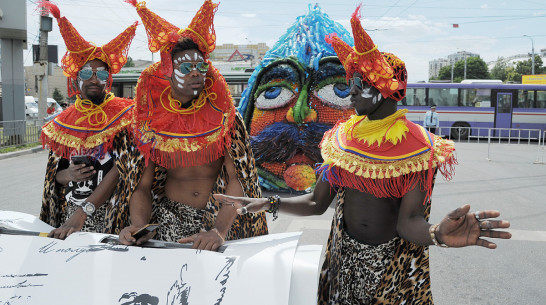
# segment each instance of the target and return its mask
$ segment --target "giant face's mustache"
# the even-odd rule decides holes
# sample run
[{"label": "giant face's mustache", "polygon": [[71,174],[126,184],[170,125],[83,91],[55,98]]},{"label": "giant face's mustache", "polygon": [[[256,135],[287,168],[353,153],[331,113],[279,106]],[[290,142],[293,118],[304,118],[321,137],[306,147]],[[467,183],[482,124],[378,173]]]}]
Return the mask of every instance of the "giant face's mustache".
[{"label": "giant face's mustache", "polygon": [[332,128],[331,125],[320,123],[310,123],[302,128],[299,125],[281,122],[277,122],[265,128],[257,135],[251,137],[251,144],[257,164],[268,162],[283,162],[293,157],[298,153],[302,153],[316,163],[322,162],[322,158],[320,153],[319,144],[322,139],[324,132]]}]

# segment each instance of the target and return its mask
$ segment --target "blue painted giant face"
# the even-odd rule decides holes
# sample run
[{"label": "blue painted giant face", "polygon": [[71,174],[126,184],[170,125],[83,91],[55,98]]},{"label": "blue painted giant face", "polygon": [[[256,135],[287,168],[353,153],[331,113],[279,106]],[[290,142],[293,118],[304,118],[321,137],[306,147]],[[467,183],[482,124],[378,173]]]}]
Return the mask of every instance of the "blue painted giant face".
[{"label": "blue painted giant face", "polygon": [[325,131],[331,128],[338,120],[349,118],[355,111],[350,105],[349,87],[346,82],[344,69],[331,46],[325,40],[326,35],[333,33],[346,38],[348,43],[352,44],[351,35],[340,25],[334,22],[315,5],[308,14],[297,18],[296,22],[265,56],[263,61],[255,70],[243,95],[239,108],[250,131],[252,148],[255,156],[262,187],[269,190],[310,191],[316,182],[314,166],[322,162],[319,145]]}]

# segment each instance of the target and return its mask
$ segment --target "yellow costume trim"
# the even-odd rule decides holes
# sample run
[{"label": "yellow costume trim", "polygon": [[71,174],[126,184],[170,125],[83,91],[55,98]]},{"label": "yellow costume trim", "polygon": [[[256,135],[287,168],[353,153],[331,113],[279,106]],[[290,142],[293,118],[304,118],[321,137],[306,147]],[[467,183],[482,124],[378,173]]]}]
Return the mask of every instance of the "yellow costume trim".
[{"label": "yellow costume trim", "polygon": [[389,116],[381,120],[371,120],[367,117],[358,116],[354,115],[341,126],[343,133],[347,135],[347,139],[351,140],[354,138],[365,143],[370,146],[376,143],[379,147],[384,142],[390,142],[395,145],[402,141],[409,129],[404,120],[398,120],[402,117],[409,111],[406,109],[402,109]]},{"label": "yellow costume trim", "polygon": [[[99,105],[94,104],[94,103],[87,99],[82,100],[78,94],[75,104],[75,109],[81,113],[82,113],[82,117],[75,121],[76,125],[80,124],[83,120],[87,119],[90,126],[100,126],[104,124],[108,119],[106,114],[103,109],[109,102],[115,98],[114,94],[109,92],[103,102]],[[79,126],[73,126],[77,128]]]},{"label": "yellow costume trim", "polygon": [[[337,140],[334,133],[322,143],[321,153],[325,161],[322,165],[337,166],[351,173],[365,178],[380,179],[397,177],[411,173],[418,172],[429,169],[429,163],[431,152],[429,151],[407,159],[392,161],[386,161],[384,157],[380,157],[384,160],[375,160],[344,151],[336,144]],[[446,157],[450,157],[452,153],[445,152],[452,150],[454,145],[453,141],[443,139],[439,136],[435,136],[434,141],[434,157],[431,164],[433,168],[437,166],[437,164],[445,161]]]},{"label": "yellow costume trim", "polygon": [[378,47],[376,43],[373,48],[367,51],[363,52],[362,53],[357,51],[355,47],[353,47],[354,50],[356,54],[361,56],[371,53],[376,50],[378,49]]},{"label": "yellow costume trim", "polygon": [[43,131],[52,141],[65,146],[73,148],[78,148],[82,147],[87,148],[93,148],[102,144],[107,140],[113,135],[132,123],[132,119],[122,119],[119,125],[115,126],[97,134],[84,138],[79,137],[67,134],[62,130],[55,129],[55,124],[47,124],[43,129]]},{"label": "yellow costume trim", "polygon": [[199,39],[206,47],[207,51],[209,48],[209,46],[205,39],[198,33],[192,29],[190,28],[186,28],[184,29],[180,29],[178,32],[179,36],[181,34],[186,30],[191,32],[195,34]]},{"label": "yellow costume trim", "polygon": [[167,90],[171,90],[171,86],[167,86],[160,95],[160,102],[164,109],[172,113],[183,114],[193,114],[200,110],[207,102],[207,98],[212,103],[217,97],[216,93],[210,91],[213,85],[213,82],[211,78],[209,78],[211,82],[210,81],[210,86],[204,88],[204,89],[200,94],[197,99],[193,99],[191,106],[187,108],[181,108],[182,104],[179,100],[172,98],[171,91],[168,94],[169,103],[167,106],[163,101],[163,96]]}]

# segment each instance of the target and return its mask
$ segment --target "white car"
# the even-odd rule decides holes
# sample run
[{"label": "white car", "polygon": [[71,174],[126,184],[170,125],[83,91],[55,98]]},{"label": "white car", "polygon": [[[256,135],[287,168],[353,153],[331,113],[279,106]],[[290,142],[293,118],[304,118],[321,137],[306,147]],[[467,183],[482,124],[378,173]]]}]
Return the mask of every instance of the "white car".
[{"label": "white car", "polygon": [[25,117],[30,120],[39,118],[38,117],[38,105],[34,97],[30,96],[25,96]]}]

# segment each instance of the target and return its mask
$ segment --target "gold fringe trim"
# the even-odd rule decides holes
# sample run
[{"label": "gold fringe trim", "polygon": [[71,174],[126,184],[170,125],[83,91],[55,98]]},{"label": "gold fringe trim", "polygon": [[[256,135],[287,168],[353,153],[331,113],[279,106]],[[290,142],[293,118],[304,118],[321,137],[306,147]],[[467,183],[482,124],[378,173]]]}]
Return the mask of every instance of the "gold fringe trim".
[{"label": "gold fringe trim", "polygon": [[[323,142],[323,146],[321,152],[324,159],[323,166],[336,166],[353,174],[364,178],[377,179],[384,179],[395,178],[404,175],[417,172],[424,171],[429,169],[429,162],[431,155],[430,151],[407,159],[394,161],[374,160],[343,151],[337,145],[335,137],[335,132],[332,132],[327,140]],[[439,136],[435,136],[434,143],[434,154],[432,162],[432,168],[437,167],[439,163],[442,163],[451,158],[454,150],[454,141],[443,139]]]},{"label": "gold fringe trim", "polygon": [[409,129],[406,124],[405,120],[402,120],[408,111],[407,109],[402,109],[397,111],[393,114],[381,120],[371,120],[367,117],[353,115],[350,119],[343,123],[339,127],[346,136],[348,140],[356,139],[360,142],[366,143],[370,146],[376,143],[379,147],[383,142],[390,142],[395,145],[402,141]]},{"label": "gold fringe trim", "polygon": [[61,129],[56,129],[56,124],[47,124],[41,131],[47,136],[50,141],[69,147],[74,148],[78,148],[82,147],[87,148],[93,148],[98,146],[106,142],[110,139],[121,130],[130,125],[131,125],[132,121],[131,119],[121,119],[120,124],[117,125],[97,134],[84,138],[79,137],[71,135],[66,133]]}]

